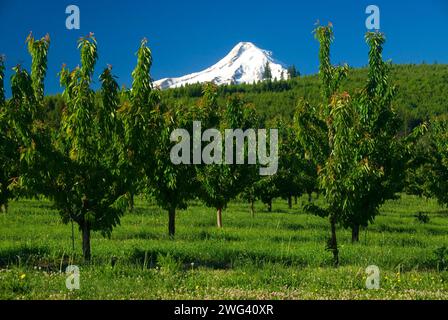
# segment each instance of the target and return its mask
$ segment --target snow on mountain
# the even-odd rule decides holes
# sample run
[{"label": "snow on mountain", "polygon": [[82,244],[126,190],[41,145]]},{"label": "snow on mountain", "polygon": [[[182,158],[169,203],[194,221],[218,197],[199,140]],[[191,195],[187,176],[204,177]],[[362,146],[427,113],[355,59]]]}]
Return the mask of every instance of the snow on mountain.
[{"label": "snow on mountain", "polygon": [[276,60],[272,56],[272,52],[265,50],[259,48],[250,42],[240,42],[222,59],[214,65],[202,71],[176,78],[165,78],[154,82],[154,84],[162,89],[179,87],[188,84],[211,82],[219,85],[227,84],[253,83],[263,80],[263,75],[267,61],[268,63],[271,70],[272,78],[278,80],[288,78],[288,72],[284,65]]}]

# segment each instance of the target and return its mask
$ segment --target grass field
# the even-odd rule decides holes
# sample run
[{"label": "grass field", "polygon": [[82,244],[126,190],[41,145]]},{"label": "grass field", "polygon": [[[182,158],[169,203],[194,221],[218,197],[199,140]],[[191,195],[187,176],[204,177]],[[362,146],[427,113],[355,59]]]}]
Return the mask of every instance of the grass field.
[{"label": "grass field", "polygon": [[[433,201],[404,195],[400,200],[390,201],[383,206],[374,224],[361,232],[359,244],[351,244],[351,233],[338,228],[341,266],[335,269],[331,265],[331,253],[324,251],[329,228],[327,220],[303,213],[300,203],[288,209],[286,201],[278,200],[273,204],[273,213],[268,213],[262,204],[258,202],[256,216],[252,218],[246,203],[233,202],[223,214],[224,229],[218,230],[215,225],[215,211],[193,202],[187,211],[178,211],[175,240],[167,236],[167,214],[149,201],[139,200],[133,213],[127,213],[122,220],[122,224],[114,230],[111,239],[106,239],[95,233],[92,240],[93,260],[90,265],[82,264],[79,231],[75,228],[75,254],[72,250],[71,226],[62,224],[58,214],[46,200],[23,200],[12,202],[8,214],[0,214],[0,299],[448,299],[448,248],[448,212]],[[81,288],[71,292],[65,288],[65,267],[69,264],[79,265]],[[365,286],[365,268],[372,264],[377,265],[381,272],[380,290],[368,290]],[[418,212],[425,212],[430,219],[427,223],[420,222],[415,216]]]}]

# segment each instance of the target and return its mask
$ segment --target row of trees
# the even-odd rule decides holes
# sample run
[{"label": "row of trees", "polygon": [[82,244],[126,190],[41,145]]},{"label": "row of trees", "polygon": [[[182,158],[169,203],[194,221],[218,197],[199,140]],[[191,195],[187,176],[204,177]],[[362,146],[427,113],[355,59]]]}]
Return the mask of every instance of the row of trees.
[{"label": "row of trees", "polygon": [[200,104],[191,108],[176,109],[170,108],[161,101],[159,92],[153,89],[150,74],[152,59],[151,52],[144,39],[137,53],[137,64],[132,74],[133,81],[131,90],[120,90],[110,66],[105,67],[99,78],[101,83],[100,102],[91,87],[96,62],[98,58],[96,38],[91,34],[77,42],[80,53],[80,66],[72,70],[63,66],[60,74],[60,82],[64,89],[63,95],[65,106],[60,122],[56,128],[41,120],[44,94],[44,84],[50,40],[48,36],[36,41],[32,35],[27,38],[28,48],[32,58],[30,74],[20,66],[14,68],[15,73],[11,79],[12,98],[6,101],[4,90],[4,60],[0,65],[1,113],[1,155],[0,198],[2,207],[6,210],[9,199],[17,195],[45,196],[52,200],[65,223],[76,222],[82,233],[83,254],[86,261],[91,258],[90,237],[92,231],[99,231],[108,237],[127,208],[132,208],[134,195],[144,193],[154,196],[160,206],[167,210],[169,218],[169,234],[174,237],[176,209],[185,209],[189,200],[197,196],[218,212],[218,226],[222,226],[222,211],[228,203],[256,180],[257,172],[254,166],[201,165],[195,166],[173,164],[169,156],[173,143],[170,136],[175,128],[186,128],[191,131],[193,121],[201,121],[206,126],[219,128],[223,132],[225,128],[249,128],[258,127],[254,110],[245,105],[239,96],[232,96],[223,107],[217,105],[217,87],[210,84],[205,87],[203,98]]},{"label": "row of trees", "polygon": [[[198,103],[187,107],[169,105],[153,87],[150,74],[152,55],[144,38],[137,52],[137,64],[132,74],[132,89],[120,89],[112,72],[112,66],[106,66],[100,76],[101,88],[97,94],[92,90],[91,85],[98,56],[96,38],[91,34],[79,40],[80,66],[72,70],[63,66],[60,76],[65,106],[58,126],[43,120],[44,82],[50,40],[48,36],[36,41],[31,34],[26,41],[32,60],[30,74],[20,66],[15,67],[11,82],[12,97],[6,101],[4,90],[4,60],[0,59],[0,204],[6,211],[8,200],[18,195],[44,196],[52,200],[65,223],[76,222],[82,233],[83,255],[86,260],[91,259],[90,236],[92,231],[98,231],[108,237],[126,210],[132,209],[134,196],[140,194],[151,195],[168,214],[168,233],[174,237],[176,210],[187,208],[190,199],[200,199],[209,207],[216,211],[218,228],[223,226],[222,213],[230,201],[238,196],[248,201],[254,215],[254,202],[259,199],[272,208],[272,199],[279,197],[286,198],[291,207],[293,198],[305,193],[317,192],[325,198],[324,207],[309,202],[305,207],[306,211],[329,219],[331,234],[326,248],[332,252],[335,266],[340,262],[336,231],[337,225],[352,229],[352,241],[358,241],[360,227],[365,227],[374,220],[380,206],[388,199],[392,199],[405,186],[415,193],[436,195],[442,203],[448,203],[446,178],[442,183],[439,178],[448,175],[447,120],[439,121],[429,126],[430,134],[424,135],[428,126],[422,126],[406,137],[398,135],[401,124],[391,102],[396,91],[389,81],[389,65],[382,60],[382,50],[385,39],[381,33],[368,33],[365,37],[370,48],[368,79],[366,85],[350,94],[340,89],[341,81],[347,76],[348,66],[332,66],[330,59],[330,49],[334,34],[331,26],[318,26],[314,33],[320,44],[319,58],[320,62],[321,102],[316,105],[301,99],[293,121],[278,118],[268,122],[261,120],[254,107],[237,94],[229,95],[223,104],[219,98],[219,88],[207,83],[202,89],[202,96]],[[279,168],[276,175],[259,176],[258,165],[247,165],[248,152],[243,165],[209,164],[173,164],[169,155],[174,144],[172,133],[175,129],[184,128],[193,136],[193,121],[201,121],[203,127],[217,128],[222,134],[226,128],[241,129],[268,127],[279,129]],[[425,173],[429,166],[434,175],[432,181]],[[196,151],[191,147],[189,158],[194,159]],[[213,137],[209,137],[209,144],[217,143]]]}]

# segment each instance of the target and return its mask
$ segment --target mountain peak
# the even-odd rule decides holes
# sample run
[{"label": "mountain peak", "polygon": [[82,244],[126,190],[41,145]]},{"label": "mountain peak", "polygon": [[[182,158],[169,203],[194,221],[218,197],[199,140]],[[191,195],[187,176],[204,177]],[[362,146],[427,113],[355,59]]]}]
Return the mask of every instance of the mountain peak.
[{"label": "mountain peak", "polygon": [[244,49],[255,48],[253,47],[258,48],[251,42],[238,42],[240,43],[236,44],[234,48],[233,49],[233,50],[238,49],[238,50],[240,49]]},{"label": "mountain peak", "polygon": [[257,51],[264,52],[268,53],[268,52],[257,47],[256,45],[251,42],[239,42],[238,44],[234,46],[232,50],[229,52],[228,56],[235,55],[237,56],[243,54],[244,52],[252,50]]},{"label": "mountain peak", "polygon": [[284,65],[272,58],[272,52],[261,49],[251,42],[240,42],[234,46],[228,54],[214,65],[202,71],[176,78],[167,78],[156,81],[154,84],[162,89],[178,87],[188,84],[209,82],[213,82],[218,85],[223,84],[229,84],[252,83],[262,81],[265,67],[268,62],[273,79],[286,79],[288,76],[287,70]]}]

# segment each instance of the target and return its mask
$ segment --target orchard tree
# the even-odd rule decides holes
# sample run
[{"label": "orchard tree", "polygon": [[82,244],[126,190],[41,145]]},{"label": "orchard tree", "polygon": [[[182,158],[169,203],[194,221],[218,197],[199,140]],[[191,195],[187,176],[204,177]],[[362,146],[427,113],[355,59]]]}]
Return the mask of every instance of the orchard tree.
[{"label": "orchard tree", "polygon": [[143,39],[137,52],[137,64],[132,73],[133,80],[132,85],[132,90],[124,92],[122,105],[120,109],[120,115],[123,123],[124,141],[123,149],[120,161],[120,167],[124,174],[124,178],[129,190],[131,209],[134,203],[134,195],[144,191],[144,186],[148,184],[148,180],[153,176],[154,159],[153,159],[156,137],[157,133],[153,114],[160,100],[160,96],[158,91],[152,89],[152,80],[150,75],[150,71],[152,64],[152,55],[151,51],[147,46],[147,39]]},{"label": "orchard tree", "polygon": [[305,151],[297,137],[294,127],[282,121],[278,121],[276,127],[279,128],[280,136],[280,143],[282,147],[280,151],[278,172],[274,179],[274,183],[278,192],[278,195],[285,199],[287,199],[289,208],[292,208],[292,198],[300,195],[306,193],[310,196],[313,191],[316,191],[317,174],[315,166],[311,160],[305,158]]},{"label": "orchard tree", "polygon": [[155,110],[154,118],[155,116],[157,137],[155,141],[153,176],[148,187],[150,191],[154,196],[159,206],[168,211],[168,232],[169,236],[174,237],[175,233],[175,226],[176,210],[181,209],[186,209],[188,204],[187,202],[195,196],[198,188],[197,182],[195,178],[195,169],[192,164],[182,163],[174,163],[170,157],[174,143],[182,143],[188,145],[182,156],[191,159],[190,139],[187,141],[178,141],[179,136],[174,135],[177,129],[184,130],[191,130],[187,132],[191,136],[193,121],[188,110],[166,110],[165,106],[161,105]]},{"label": "orchard tree", "polygon": [[437,154],[434,148],[434,145],[431,140],[432,136],[430,132],[424,132],[414,143],[412,146],[412,152],[409,152],[411,156],[406,167],[406,175],[404,191],[408,194],[415,195],[420,197],[431,198],[433,194],[432,190],[434,181],[438,180],[433,169],[436,162],[433,156]]},{"label": "orchard tree", "polygon": [[0,167],[0,211],[7,212],[8,200],[11,196],[8,188],[12,170],[11,166],[14,162],[13,155],[15,153],[13,141],[11,140],[10,133],[10,128],[7,122],[7,110],[4,86],[4,74],[5,68],[4,63],[4,59],[1,55],[0,60]]},{"label": "orchard tree", "polygon": [[5,69],[5,59],[3,55],[0,55],[0,106],[2,106],[2,111],[6,101],[5,94],[4,81],[5,73],[4,75]]},{"label": "orchard tree", "polygon": [[91,258],[91,250],[90,239],[92,231],[99,231],[105,236],[110,236],[114,227],[119,224],[127,204],[126,188],[117,166],[117,153],[119,153],[117,116],[118,100],[118,87],[111,72],[111,67],[106,68],[100,77],[102,85],[101,91],[102,103],[95,103],[95,92],[90,88],[97,58],[97,43],[92,33],[86,37],[80,39],[78,45],[81,55],[81,66],[71,71],[64,67],[60,73],[61,85],[65,87],[63,94],[67,106],[63,115],[60,135],[55,142],[62,157],[61,163],[56,175],[51,180],[50,196],[65,223],[72,221],[77,223],[82,233],[82,246],[84,259],[88,262]]},{"label": "orchard tree", "polygon": [[426,189],[424,190],[426,194],[429,194],[435,197],[441,205],[448,206],[448,116],[440,116],[431,122],[427,136],[429,139],[429,143],[427,147],[427,161],[423,167],[426,171],[425,182]]},{"label": "orchard tree", "polygon": [[262,201],[262,203],[266,205],[268,212],[272,212],[272,203],[274,199],[280,195],[277,185],[276,176],[272,175],[272,176],[261,177],[254,185],[255,191],[256,196]]},{"label": "orchard tree", "polygon": [[291,178],[289,168],[285,167],[287,161],[286,158],[286,154],[288,147],[285,148],[286,138],[286,130],[284,122],[281,120],[276,119],[273,121],[267,122],[265,125],[269,127],[276,127],[279,131],[279,143],[282,147],[279,152],[279,161],[277,173],[274,175],[257,177],[259,178],[250,186],[250,190],[253,190],[255,199],[259,199],[266,205],[268,212],[272,212],[272,203],[275,198],[282,196],[288,197],[291,192],[294,192],[295,186],[293,182],[288,178]]},{"label": "orchard tree", "polygon": [[316,35],[321,44],[320,53],[320,76],[323,83],[323,93],[325,102],[320,109],[315,109],[305,103],[301,105],[298,112],[299,136],[303,144],[317,161],[319,172],[319,183],[327,202],[327,207],[323,208],[310,204],[307,209],[319,215],[329,217],[331,226],[331,237],[328,243],[328,249],[332,251],[335,265],[339,262],[336,234],[336,224],[340,223],[345,227],[352,227],[352,241],[358,241],[359,226],[365,226],[374,219],[380,206],[386,200],[394,197],[399,190],[404,177],[405,151],[404,145],[397,136],[400,125],[395,112],[391,106],[394,89],[388,82],[388,66],[382,61],[382,48],[385,38],[380,32],[368,33],[366,39],[370,47],[369,56],[369,72],[366,88],[352,97],[347,92],[337,93],[340,81],[346,73],[347,68],[336,68],[330,65],[330,45],[333,38],[332,28],[329,26],[316,28]]},{"label": "orchard tree", "polygon": [[[29,106],[27,112],[31,118],[28,121],[23,118],[16,120],[14,125],[15,131],[19,133],[18,136],[22,136],[22,145],[29,145],[32,147],[20,147],[21,152],[26,151],[21,157],[19,173],[19,183],[14,187],[18,187],[19,191],[18,195],[37,196],[41,194],[45,195],[46,187],[50,175],[47,173],[53,170],[48,168],[52,167],[51,163],[60,159],[54,154],[51,140],[52,132],[44,119],[44,81],[47,70],[47,57],[50,44],[50,37],[48,35],[36,41],[31,32],[26,40],[27,44],[28,50],[32,58],[31,67],[31,73],[28,81],[24,79],[28,78],[22,75],[23,80],[18,82],[24,87],[30,87],[30,93],[23,95],[24,99]],[[20,128],[18,124],[25,124],[25,126]],[[26,135],[20,133],[28,132]],[[32,84],[24,85],[29,82]]]},{"label": "orchard tree", "polygon": [[175,234],[175,227],[176,209],[187,209],[187,201],[193,197],[196,189],[194,166],[187,164],[176,164],[171,161],[170,153],[175,141],[172,138],[172,133],[177,129],[189,129],[191,134],[192,123],[190,111],[177,109],[171,110],[161,103],[159,90],[154,90],[150,73],[152,62],[152,55],[150,50],[146,45],[148,40],[144,39],[137,53],[137,65],[132,74],[133,78],[132,90],[129,95],[129,102],[125,102],[122,111],[126,141],[124,159],[125,170],[132,192],[144,192],[154,196],[158,205],[168,211],[168,233],[172,238]]},{"label": "orchard tree", "polygon": [[175,236],[175,225],[176,209],[186,209],[188,200],[192,198],[195,189],[194,184],[194,167],[186,164],[173,164],[170,158],[170,151],[173,145],[171,135],[174,130],[180,128],[192,128],[192,122],[189,113],[182,110],[171,111],[161,103],[159,90],[154,90],[150,73],[152,62],[151,50],[147,46],[147,40],[143,39],[137,54],[137,64],[132,74],[133,79],[132,90],[125,93],[124,101],[120,109],[120,116],[123,122],[124,138],[124,146],[122,155],[120,159],[120,168],[123,173],[126,186],[130,193],[131,204],[135,194],[142,192],[153,195],[160,206],[168,212],[168,232],[170,236]]},{"label": "orchard tree", "polygon": [[28,50],[31,56],[32,56],[31,73],[32,88],[33,88],[35,98],[38,103],[41,104],[44,98],[44,80],[46,75],[47,69],[47,56],[50,43],[50,38],[48,34],[43,38],[36,41],[31,32],[27,38]]},{"label": "orchard tree", "polygon": [[352,229],[352,242],[359,241],[359,226],[366,227],[372,223],[380,207],[386,200],[396,198],[396,193],[402,190],[405,177],[406,151],[404,141],[398,135],[401,124],[392,105],[395,89],[390,83],[389,76],[389,65],[382,60],[383,45],[385,41],[384,34],[377,32],[369,32],[366,36],[366,40],[370,48],[369,53],[369,64],[368,79],[365,89],[353,96],[339,100],[342,115],[341,124],[347,127],[339,129],[347,131],[338,137],[340,144],[344,146],[338,155],[340,162],[347,163],[347,170],[343,184],[347,189],[344,193],[343,204],[344,202],[342,222],[344,226]]},{"label": "orchard tree", "polygon": [[48,35],[41,39],[36,41],[31,33],[27,38],[28,50],[32,58],[31,69],[31,75],[19,65],[13,68],[15,72],[11,78],[11,85],[12,97],[9,101],[5,101],[4,90],[4,59],[0,57],[0,125],[1,129],[0,138],[1,165],[0,172],[0,206],[6,211],[9,198],[13,196],[12,190],[21,191],[25,189],[35,194],[31,183],[37,180],[38,171],[33,171],[35,162],[39,158],[37,150],[41,147],[41,138],[42,124],[36,119],[43,102],[44,80],[47,68],[47,56],[50,40]]},{"label": "orchard tree", "polygon": [[[233,199],[242,192],[245,188],[256,180],[255,176],[256,166],[247,164],[248,154],[248,146],[249,142],[246,138],[243,143],[244,155],[243,164],[237,164],[236,157],[235,147],[240,147],[233,137],[229,145],[233,150],[233,164],[226,163],[226,159],[219,154],[214,156],[215,162],[197,167],[197,179],[201,186],[200,198],[209,207],[216,209],[217,215],[217,224],[218,228],[222,228],[222,211],[227,205],[229,201]],[[256,122],[255,111],[249,106],[244,104],[238,96],[232,96],[228,98],[226,108],[222,112],[223,116],[220,122],[220,129],[221,137],[225,136],[225,129],[241,129],[243,132],[248,129],[253,127]],[[208,106],[208,110],[212,109],[217,110],[216,103],[216,95],[211,91],[213,87],[207,87],[205,91],[205,100],[204,104]],[[222,141],[212,141],[218,144],[217,149],[224,150],[226,155],[231,153],[226,142],[224,148],[220,148],[219,144],[223,145],[224,137]],[[212,121],[208,124],[218,124]]]},{"label": "orchard tree", "polygon": [[339,251],[337,243],[336,230],[336,225],[340,220],[343,213],[342,210],[341,193],[338,174],[339,165],[335,160],[335,153],[339,148],[344,147],[337,144],[338,140],[335,140],[336,135],[340,133],[336,131],[340,127],[337,122],[339,120],[334,110],[339,110],[336,108],[334,96],[339,88],[341,80],[345,78],[348,71],[348,66],[336,67],[330,64],[330,46],[333,39],[333,31],[330,24],[328,27],[320,26],[315,29],[315,35],[320,44],[319,55],[320,66],[319,67],[319,75],[322,85],[322,104],[318,107],[312,106],[305,102],[301,102],[298,107],[296,114],[298,129],[298,136],[307,153],[307,156],[315,161],[318,171],[319,185],[327,201],[327,207],[318,207],[314,205],[307,205],[306,209],[310,212],[324,217],[328,217],[330,224],[331,234],[327,244],[327,250],[331,251],[333,255],[333,261],[335,265],[339,265]]},{"label": "orchard tree", "polygon": [[248,202],[250,206],[250,212],[253,219],[255,216],[255,202],[260,199],[257,190],[256,186],[259,181],[260,180],[255,180],[253,183],[245,187],[245,188],[241,193],[240,195],[239,195],[241,199]]}]

